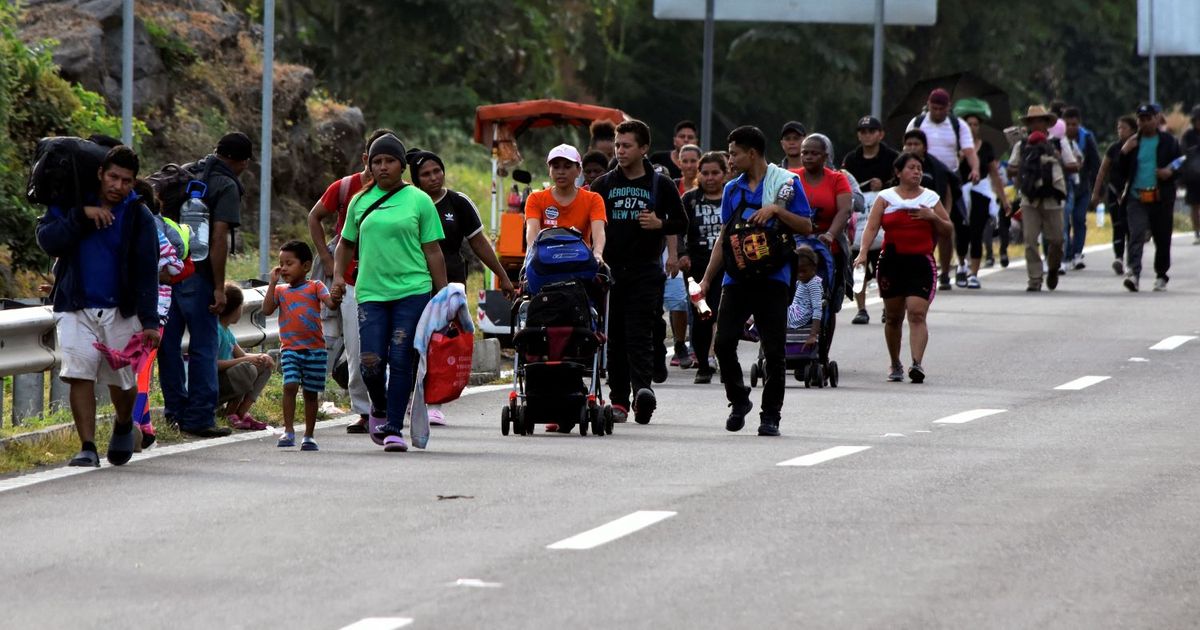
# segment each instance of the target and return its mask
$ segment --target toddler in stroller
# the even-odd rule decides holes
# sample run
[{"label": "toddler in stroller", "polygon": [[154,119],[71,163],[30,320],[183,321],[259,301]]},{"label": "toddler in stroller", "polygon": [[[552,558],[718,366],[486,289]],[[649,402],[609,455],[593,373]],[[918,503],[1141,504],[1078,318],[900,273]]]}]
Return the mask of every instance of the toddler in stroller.
[{"label": "toddler in stroller", "polygon": [[[824,387],[827,383],[832,387],[837,387],[839,374],[836,360],[823,362],[820,357],[828,355],[828,337],[823,334],[830,315],[829,300],[834,275],[832,271],[833,259],[828,250],[820,241],[806,239],[798,249],[795,279],[795,291],[792,303],[788,308],[788,328],[785,341],[785,354],[786,368],[793,371],[796,380],[803,381],[806,387]],[[760,349],[759,359],[751,368],[750,382],[753,388],[765,373],[763,356]]]},{"label": "toddler in stroller", "polygon": [[501,431],[506,436],[512,428],[520,435],[532,435],[536,424],[556,425],[559,432],[569,433],[576,425],[583,436],[590,430],[596,435],[612,434],[612,408],[604,403],[601,382],[606,332],[608,280],[578,232],[568,228],[549,228],[541,231],[530,250],[522,280],[523,295],[513,306],[512,329],[515,350],[513,388],[501,413]]}]

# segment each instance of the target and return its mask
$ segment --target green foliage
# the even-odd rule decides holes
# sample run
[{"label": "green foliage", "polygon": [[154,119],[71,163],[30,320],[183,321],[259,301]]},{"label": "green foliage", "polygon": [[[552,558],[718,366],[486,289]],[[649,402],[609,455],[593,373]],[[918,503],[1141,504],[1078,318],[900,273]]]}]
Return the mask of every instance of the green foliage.
[{"label": "green foliage", "polygon": [[195,62],[200,57],[195,49],[185,40],[168,27],[152,19],[143,19],[143,24],[154,46],[158,51],[164,63],[169,69],[178,70],[188,66]]},{"label": "green foliage", "polygon": [[[97,133],[119,137],[122,133],[120,119],[109,112],[102,96],[61,79],[51,57],[53,42],[45,41],[33,46],[26,45],[17,35],[18,7],[4,1],[0,6],[0,162],[7,167],[0,170],[0,244],[9,250],[14,268],[36,269],[45,267],[48,261],[35,242],[35,223],[42,210],[28,204],[24,197],[28,164],[37,140],[48,135],[73,135],[86,136]],[[135,139],[148,133],[146,126],[140,121],[135,121]]]}]

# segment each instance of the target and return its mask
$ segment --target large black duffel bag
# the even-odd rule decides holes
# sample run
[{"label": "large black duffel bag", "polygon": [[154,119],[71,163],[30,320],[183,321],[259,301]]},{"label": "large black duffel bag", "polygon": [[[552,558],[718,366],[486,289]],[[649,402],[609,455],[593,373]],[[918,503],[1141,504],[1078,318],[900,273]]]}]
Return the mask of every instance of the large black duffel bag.
[{"label": "large black duffel bag", "polygon": [[87,197],[98,193],[99,185],[98,172],[109,149],[89,140],[76,137],[45,137],[38,142],[28,182],[26,197],[30,203],[45,205],[74,206],[82,205]]}]

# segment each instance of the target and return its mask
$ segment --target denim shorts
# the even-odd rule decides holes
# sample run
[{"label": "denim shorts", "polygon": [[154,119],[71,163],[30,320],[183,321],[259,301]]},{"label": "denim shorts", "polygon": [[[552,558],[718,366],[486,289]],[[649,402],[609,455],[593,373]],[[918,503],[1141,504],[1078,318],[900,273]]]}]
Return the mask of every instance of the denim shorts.
[{"label": "denim shorts", "polygon": [[680,271],[674,278],[668,277],[665,282],[664,289],[664,309],[669,312],[685,312],[689,310],[686,283],[686,274]]},{"label": "denim shorts", "polygon": [[305,349],[301,350],[283,349],[280,354],[280,362],[283,374],[283,384],[300,384],[303,390],[309,392],[323,392],[325,388],[326,375],[327,353],[326,349]]}]

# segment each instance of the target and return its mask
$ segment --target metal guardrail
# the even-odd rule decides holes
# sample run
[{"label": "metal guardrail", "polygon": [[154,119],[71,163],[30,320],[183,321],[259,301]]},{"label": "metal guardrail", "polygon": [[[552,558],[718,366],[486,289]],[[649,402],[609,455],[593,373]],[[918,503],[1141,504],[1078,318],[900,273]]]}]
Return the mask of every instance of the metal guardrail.
[{"label": "metal guardrail", "polygon": [[[0,377],[13,376],[13,423],[17,424],[22,418],[39,415],[43,408],[42,395],[45,372],[54,370],[58,363],[58,355],[55,346],[55,318],[50,306],[38,306],[13,307],[0,311]],[[240,345],[247,348],[277,342],[279,333],[277,316],[265,317],[262,313],[262,303],[266,288],[256,281],[243,282],[244,301],[241,320],[230,329]],[[52,378],[51,399],[58,399],[55,390],[60,390],[65,396],[65,388],[54,387],[60,381]],[[3,397],[0,397],[0,424],[3,423]],[[187,350],[190,336],[185,335],[182,349]]]}]

